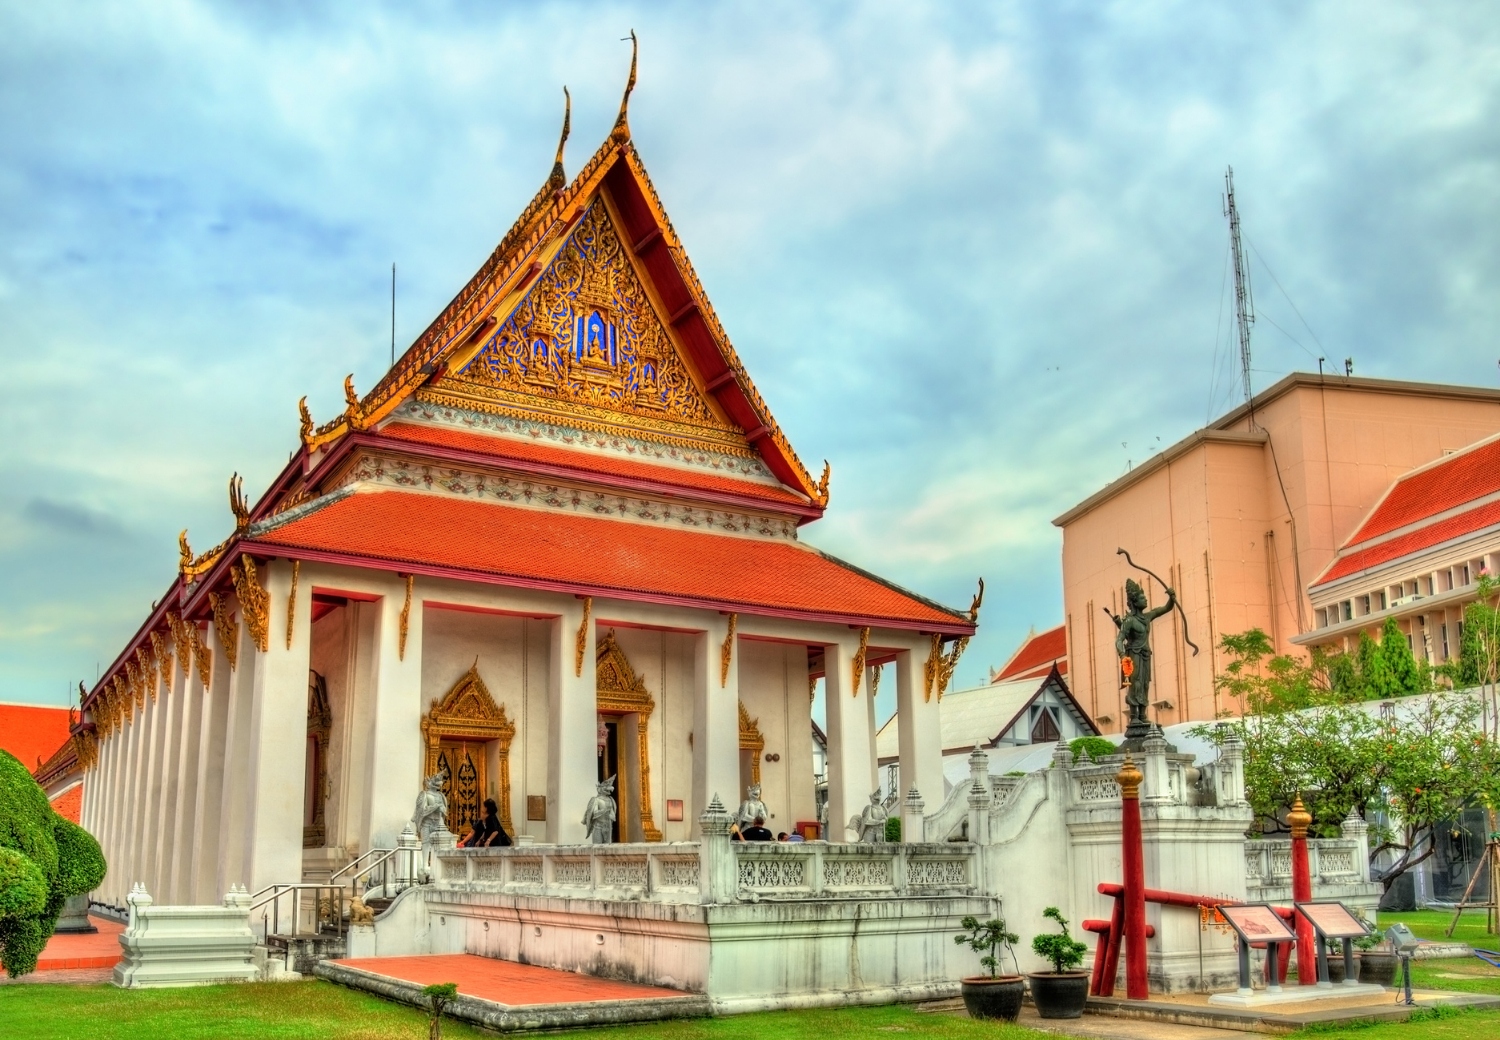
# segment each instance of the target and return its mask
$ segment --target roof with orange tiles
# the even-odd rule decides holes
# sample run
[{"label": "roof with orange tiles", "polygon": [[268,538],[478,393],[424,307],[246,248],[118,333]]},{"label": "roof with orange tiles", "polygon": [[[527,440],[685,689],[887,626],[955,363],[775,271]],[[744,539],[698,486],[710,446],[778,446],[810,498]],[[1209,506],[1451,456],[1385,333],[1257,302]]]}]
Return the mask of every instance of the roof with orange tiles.
[{"label": "roof with orange tiles", "polygon": [[69,712],[67,708],[37,705],[0,703],[0,750],[10,751],[30,772],[49,758],[69,736]]},{"label": "roof with orange tiles", "polygon": [[384,427],[380,432],[382,436],[406,442],[444,447],[491,456],[571,469],[594,476],[621,476],[659,484],[754,498],[777,504],[810,505],[805,497],[781,486],[759,483],[705,470],[659,465],[622,457],[570,449],[548,444],[434,425],[398,422]]},{"label": "roof with orange tiles", "polygon": [[901,627],[955,634],[970,634],[975,627],[964,615],[910,593],[801,543],[716,534],[657,525],[524,508],[412,492],[384,491],[353,494],[245,542],[295,557],[341,559],[366,565],[383,563],[420,573],[488,578],[502,584],[743,611],[753,613]]},{"label": "roof with orange tiles", "polygon": [[1055,664],[1060,674],[1067,674],[1066,656],[1067,652],[1065,626],[1059,625],[1054,628],[1028,636],[1004,667],[992,676],[991,683],[1009,682],[1021,678],[1044,677]]},{"label": "roof with orange tiles", "polygon": [[1444,542],[1500,524],[1500,499],[1420,526],[1414,530],[1367,547],[1342,550],[1322,576],[1314,583],[1314,588],[1438,545]]},{"label": "roof with orange tiles", "polygon": [[1346,542],[1346,547],[1361,543],[1485,497],[1500,493],[1500,436],[1492,437],[1412,471],[1395,481],[1361,526]]},{"label": "roof with orange tiles", "polygon": [[52,808],[65,818],[76,824],[80,822],[83,787],[80,783],[69,788],[51,801]]}]

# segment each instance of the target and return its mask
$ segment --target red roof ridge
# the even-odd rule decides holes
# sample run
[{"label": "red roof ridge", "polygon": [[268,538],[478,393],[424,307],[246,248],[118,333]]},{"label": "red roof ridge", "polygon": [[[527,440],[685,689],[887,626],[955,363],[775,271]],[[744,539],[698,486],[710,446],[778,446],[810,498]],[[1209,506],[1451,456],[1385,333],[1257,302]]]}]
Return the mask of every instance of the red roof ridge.
[{"label": "red roof ridge", "polygon": [[[1372,523],[1392,500],[1413,481],[1440,469],[1461,464],[1466,461],[1475,453],[1494,447],[1500,447],[1500,433],[1495,433],[1409,470],[1392,481],[1340,547],[1341,550],[1373,541],[1380,535],[1393,532],[1397,528],[1382,528],[1366,535]],[[1449,510],[1473,503],[1485,495],[1481,494],[1456,502]],[[1437,513],[1427,513],[1402,526],[1408,526],[1434,517]],[[1500,492],[1500,480],[1496,480],[1494,491]]]},{"label": "red roof ridge", "polygon": [[1448,540],[1473,535],[1500,526],[1500,495],[1441,519],[1421,525],[1403,535],[1341,552],[1312,584],[1314,588],[1326,585],[1360,571],[1366,571]]}]

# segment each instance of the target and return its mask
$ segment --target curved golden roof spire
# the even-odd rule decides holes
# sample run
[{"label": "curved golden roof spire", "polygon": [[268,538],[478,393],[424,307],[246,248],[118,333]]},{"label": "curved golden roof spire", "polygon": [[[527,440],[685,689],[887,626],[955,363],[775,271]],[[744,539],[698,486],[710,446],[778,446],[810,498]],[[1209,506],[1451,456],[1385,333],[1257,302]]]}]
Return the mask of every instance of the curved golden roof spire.
[{"label": "curved golden roof spire", "polygon": [[637,71],[638,43],[636,35],[632,28],[629,38],[632,43],[632,58],[629,75],[622,99],[619,113],[611,135],[614,140],[621,142],[628,140],[630,135],[628,126],[627,113],[629,99],[636,83]]},{"label": "curved golden roof spire", "polygon": [[565,115],[557,150],[555,161],[548,182],[550,188],[554,191],[560,191],[567,185],[563,162],[565,144],[570,134],[571,106],[571,100],[568,88],[564,85],[565,105]]}]

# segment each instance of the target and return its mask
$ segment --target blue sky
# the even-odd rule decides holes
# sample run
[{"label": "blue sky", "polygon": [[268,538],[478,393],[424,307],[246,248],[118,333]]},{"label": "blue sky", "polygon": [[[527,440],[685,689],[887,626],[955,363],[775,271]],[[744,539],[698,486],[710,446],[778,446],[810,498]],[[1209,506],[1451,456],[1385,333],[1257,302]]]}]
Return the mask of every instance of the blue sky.
[{"label": "blue sky", "polygon": [[1056,514],[1238,400],[1229,374],[1222,175],[1233,163],[1257,289],[1255,385],[1352,355],[1358,374],[1497,385],[1500,255],[1500,22],[1485,5],[1352,3],[614,4],[6,4],[0,19],[0,509],[0,700],[58,702],[111,658],[173,577],[179,528],[203,548],[230,530],[224,482],[235,469],[258,494],[295,446],[298,396],[322,419],[341,407],[344,374],[366,390],[389,362],[389,263],[399,263],[398,349],[405,346],[475,270],[549,171],[566,82],[575,100],[570,174],[610,128],[628,60],[627,30],[641,35],[641,72],[630,119],[637,145],[737,349],[809,468],[833,461],[833,506],[805,537],[840,556],[960,607],[982,574],[991,589],[979,636],[958,668],[959,685],[976,684],[1027,632],[1062,620]]}]

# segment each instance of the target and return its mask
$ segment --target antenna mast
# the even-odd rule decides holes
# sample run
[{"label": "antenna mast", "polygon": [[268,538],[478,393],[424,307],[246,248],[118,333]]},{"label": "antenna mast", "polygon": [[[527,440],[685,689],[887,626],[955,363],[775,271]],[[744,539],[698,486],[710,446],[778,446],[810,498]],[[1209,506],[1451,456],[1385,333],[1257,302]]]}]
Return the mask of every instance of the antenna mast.
[{"label": "antenna mast", "polygon": [[[1252,402],[1253,395],[1251,381],[1251,326],[1255,321],[1248,264],[1245,257],[1242,240],[1240,218],[1235,201],[1232,166],[1226,169],[1224,212],[1229,221],[1236,296],[1236,312],[1244,393],[1247,404]],[[1253,427],[1253,411],[1251,421]]]}]

